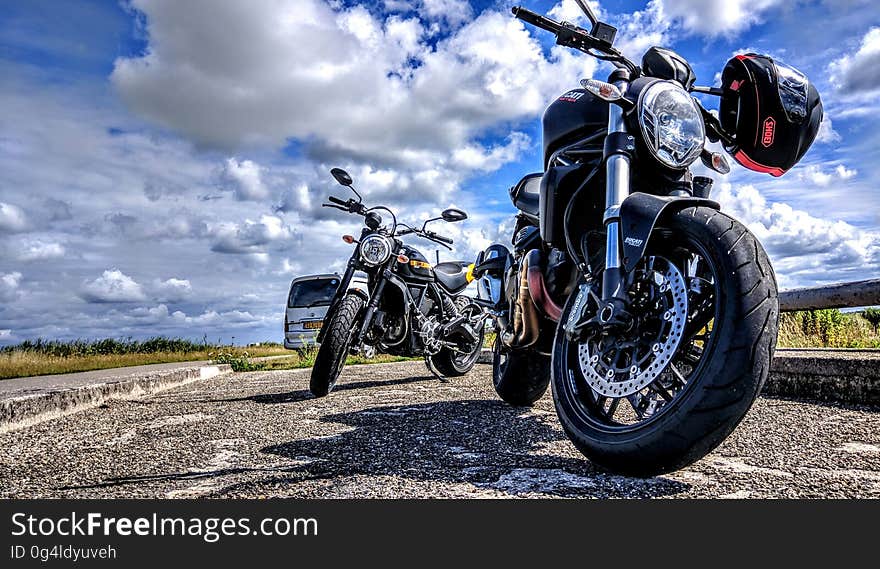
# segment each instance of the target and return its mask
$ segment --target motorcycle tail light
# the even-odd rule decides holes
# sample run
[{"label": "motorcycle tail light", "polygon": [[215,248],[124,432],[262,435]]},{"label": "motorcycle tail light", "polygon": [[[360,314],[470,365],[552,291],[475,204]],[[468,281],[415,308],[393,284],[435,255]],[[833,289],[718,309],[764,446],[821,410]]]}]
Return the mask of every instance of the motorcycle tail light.
[{"label": "motorcycle tail light", "polygon": [[351,235],[343,235],[342,238],[345,243],[349,244],[353,244],[355,241],[354,237]]}]

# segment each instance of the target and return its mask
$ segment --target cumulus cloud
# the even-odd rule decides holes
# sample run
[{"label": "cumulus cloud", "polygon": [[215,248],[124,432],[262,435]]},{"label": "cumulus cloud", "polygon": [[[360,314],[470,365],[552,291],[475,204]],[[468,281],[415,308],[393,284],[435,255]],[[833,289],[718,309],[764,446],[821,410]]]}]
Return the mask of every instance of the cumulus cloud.
[{"label": "cumulus cloud", "polygon": [[238,160],[234,158],[228,158],[225,163],[221,173],[221,183],[224,188],[232,191],[238,200],[261,200],[269,197],[269,191],[262,179],[261,169],[259,165],[250,160]]},{"label": "cumulus cloud", "polygon": [[264,253],[267,246],[273,243],[290,239],[294,231],[279,217],[272,215],[262,215],[258,221],[246,220],[242,224],[234,223],[221,223],[209,230],[214,239],[211,250],[218,253],[239,254],[253,254]]},{"label": "cumulus cloud", "polygon": [[188,298],[192,295],[193,290],[190,281],[185,279],[171,278],[163,281],[159,279],[154,280],[153,286],[153,290],[159,301],[163,302],[174,303],[179,302]]},{"label": "cumulus cloud", "polygon": [[0,202],[0,233],[15,233],[25,231],[28,227],[28,221],[22,209],[12,204]]},{"label": "cumulus cloud", "polygon": [[145,301],[147,298],[140,284],[119,270],[114,268],[103,272],[101,276],[84,284],[79,295],[89,303],[125,303]]},{"label": "cumulus cloud", "polygon": [[830,170],[825,170],[821,167],[817,165],[809,165],[799,171],[799,178],[820,187],[827,187],[835,183],[844,182],[853,178],[858,174],[858,170],[850,169],[839,163],[837,166]]},{"label": "cumulus cloud", "polygon": [[830,64],[829,69],[832,81],[839,91],[852,94],[874,93],[880,90],[880,27],[873,27],[865,34],[857,51],[851,54],[846,55]]},{"label": "cumulus cloud", "polygon": [[18,299],[20,292],[20,285],[22,278],[22,273],[15,271],[16,272],[4,273],[0,273],[0,301],[8,302]]},{"label": "cumulus cloud", "polygon": [[64,247],[60,243],[40,240],[29,240],[24,243],[17,256],[19,260],[26,261],[47,260],[59,258],[63,257],[66,252]]},{"label": "cumulus cloud", "polygon": [[781,4],[782,0],[652,0],[651,5],[657,6],[656,12],[664,21],[679,23],[686,31],[705,36],[734,35],[761,21],[764,13],[770,9]]},{"label": "cumulus cloud", "polygon": [[[337,11],[317,0],[261,0],[246,4],[203,2],[174,3],[138,0],[132,4],[147,16],[150,48],[144,56],[118,60],[111,79],[124,98],[136,111],[201,143],[226,148],[259,143],[280,146],[292,137],[306,142],[307,151],[320,159],[344,156],[363,162],[411,166],[445,160],[451,150],[467,144],[486,127],[540,113],[548,100],[594,68],[593,62],[560,48],[552,49],[549,60],[521,23],[505,14],[488,11],[433,45],[423,40],[427,30],[418,19],[395,16],[380,20],[359,6]],[[249,37],[247,45],[229,41],[230,37]],[[213,13],[210,21],[198,16],[207,8]]]},{"label": "cumulus cloud", "polygon": [[746,224],[764,244],[780,278],[780,283],[783,287],[831,282],[847,281],[847,276],[865,271],[876,273],[880,268],[880,233],[860,229],[846,222],[822,219],[784,203],[769,202],[754,185],[735,186],[726,183],[721,185],[715,197],[722,203],[724,210]]}]

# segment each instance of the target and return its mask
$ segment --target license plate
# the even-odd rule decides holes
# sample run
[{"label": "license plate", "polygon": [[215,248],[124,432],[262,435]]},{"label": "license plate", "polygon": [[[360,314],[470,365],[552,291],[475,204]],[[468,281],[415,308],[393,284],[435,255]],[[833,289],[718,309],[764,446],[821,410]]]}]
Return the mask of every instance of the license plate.
[{"label": "license plate", "polygon": [[322,328],[323,324],[323,321],[308,321],[303,324],[304,329],[318,329]]}]

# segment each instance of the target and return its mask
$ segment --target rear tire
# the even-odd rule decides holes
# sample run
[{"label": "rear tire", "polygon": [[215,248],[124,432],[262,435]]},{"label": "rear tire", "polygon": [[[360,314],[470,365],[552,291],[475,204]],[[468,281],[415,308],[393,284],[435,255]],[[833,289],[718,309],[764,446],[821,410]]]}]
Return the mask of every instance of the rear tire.
[{"label": "rear tire", "polygon": [[319,348],[312,371],[310,382],[310,390],[315,397],[322,397],[328,395],[333,389],[344,366],[355,330],[355,324],[366,302],[359,296],[354,294],[349,294],[342,299],[327,324],[328,327]]},{"label": "rear tire", "polygon": [[512,350],[502,354],[500,347],[500,343],[497,339],[493,352],[493,384],[496,391],[503,401],[514,406],[531,406],[541,398],[547,390],[551,377],[551,358],[530,349],[520,350]]},{"label": "rear tire", "polygon": [[[479,358],[479,354],[482,349],[485,331],[484,326],[479,332],[479,338],[476,343],[476,349],[466,356],[454,352],[446,348],[442,348],[439,352],[431,357],[431,361],[436,371],[445,377],[459,377],[464,375],[471,371]],[[480,306],[475,305],[468,297],[458,297],[454,301],[459,311],[469,310],[481,312]]]}]

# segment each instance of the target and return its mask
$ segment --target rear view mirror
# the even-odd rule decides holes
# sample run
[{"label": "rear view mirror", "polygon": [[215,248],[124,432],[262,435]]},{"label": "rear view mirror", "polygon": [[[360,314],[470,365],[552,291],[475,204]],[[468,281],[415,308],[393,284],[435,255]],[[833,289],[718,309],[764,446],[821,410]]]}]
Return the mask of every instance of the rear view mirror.
[{"label": "rear view mirror", "polygon": [[442,219],[447,222],[457,222],[462,221],[468,218],[467,213],[462,210],[455,208],[450,208],[443,211],[441,215]]},{"label": "rear view mirror", "polygon": [[350,187],[353,183],[351,176],[345,171],[339,168],[331,168],[331,174],[340,185]]}]

